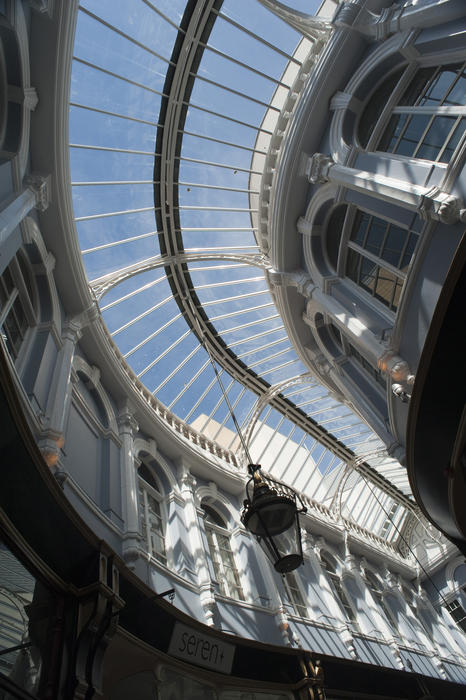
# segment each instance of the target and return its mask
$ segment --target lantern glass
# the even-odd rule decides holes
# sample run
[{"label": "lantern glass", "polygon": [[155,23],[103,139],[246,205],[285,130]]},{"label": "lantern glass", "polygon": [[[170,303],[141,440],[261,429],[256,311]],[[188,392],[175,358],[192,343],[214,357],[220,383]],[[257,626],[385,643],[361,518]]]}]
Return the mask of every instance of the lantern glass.
[{"label": "lantern glass", "polygon": [[299,520],[298,514],[296,511],[294,520],[290,528],[280,534],[267,537],[258,537],[258,542],[266,555],[279,573],[287,573],[299,567],[303,561]]},{"label": "lantern glass", "polygon": [[279,573],[286,573],[297,568],[303,562],[299,517],[298,513],[305,510],[304,506],[298,511],[295,491],[284,485],[260,474],[255,466],[253,477],[247,485],[245,506],[241,519],[246,528],[256,536],[261,547]]}]

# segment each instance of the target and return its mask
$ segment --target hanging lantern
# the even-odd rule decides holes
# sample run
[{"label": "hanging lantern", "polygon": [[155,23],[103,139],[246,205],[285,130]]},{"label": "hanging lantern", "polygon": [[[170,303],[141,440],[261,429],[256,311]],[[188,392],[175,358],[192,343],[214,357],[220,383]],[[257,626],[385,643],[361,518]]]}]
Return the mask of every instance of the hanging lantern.
[{"label": "hanging lantern", "polygon": [[297,568],[303,561],[299,513],[306,512],[306,508],[299,498],[301,509],[297,508],[297,494],[289,487],[268,477],[264,477],[260,472],[260,465],[250,464],[248,468],[251,477],[246,486],[246,495],[241,520],[244,525],[257,539],[265,553],[279,573],[287,573]]}]

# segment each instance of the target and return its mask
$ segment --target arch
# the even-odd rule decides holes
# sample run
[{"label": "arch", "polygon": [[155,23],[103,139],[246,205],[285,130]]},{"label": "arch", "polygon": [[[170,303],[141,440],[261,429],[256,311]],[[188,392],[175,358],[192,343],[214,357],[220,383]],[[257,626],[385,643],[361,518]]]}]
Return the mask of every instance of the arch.
[{"label": "arch", "polygon": [[220,511],[228,521],[229,525],[239,526],[238,509],[229,501],[225,495],[218,490],[217,485],[213,482],[209,482],[208,486],[201,486],[196,489],[194,496],[196,507],[199,509],[203,500],[204,500],[209,504],[220,509]]},{"label": "arch", "polygon": [[336,269],[332,268],[326,252],[326,226],[333,210],[343,205],[341,188],[332,183],[326,183],[320,185],[317,191],[313,194],[303,218],[298,221],[298,231],[302,234],[303,244],[303,255],[306,269],[314,283],[321,288],[324,286],[324,280],[336,276]]},{"label": "arch", "polygon": [[458,588],[457,584],[455,584],[455,572],[460,566],[465,565],[465,560],[464,556],[459,555],[450,561],[447,565],[445,571],[446,582],[450,592],[455,593],[457,592]]},{"label": "arch", "polygon": [[55,266],[55,257],[47,250],[39,227],[35,220],[28,215],[21,223],[21,228],[26,249],[32,252],[33,263],[39,265],[39,269],[36,268],[35,273],[36,281],[42,274],[45,278],[46,282],[39,290],[40,295],[43,300],[41,304],[41,312],[40,316],[42,322],[52,322],[56,329],[58,335],[61,335],[62,329],[62,323],[58,293],[53,274]]},{"label": "arch", "polygon": [[73,358],[73,368],[79,376],[80,373],[86,378],[90,386],[91,391],[94,391],[103,410],[106,420],[106,428],[108,428],[116,435],[118,435],[118,428],[115,413],[106,392],[102,386],[100,380],[100,371],[96,366],[92,367],[80,356],[75,354]]},{"label": "arch", "polygon": [[[166,482],[163,486],[167,495],[170,491],[179,492],[178,484],[174,475],[167,462],[158,450],[155,440],[138,437],[133,442],[134,455],[137,460],[141,460],[146,455],[157,464],[156,465],[155,469],[160,471],[162,475],[162,480]],[[154,465],[150,464],[153,469]]]}]

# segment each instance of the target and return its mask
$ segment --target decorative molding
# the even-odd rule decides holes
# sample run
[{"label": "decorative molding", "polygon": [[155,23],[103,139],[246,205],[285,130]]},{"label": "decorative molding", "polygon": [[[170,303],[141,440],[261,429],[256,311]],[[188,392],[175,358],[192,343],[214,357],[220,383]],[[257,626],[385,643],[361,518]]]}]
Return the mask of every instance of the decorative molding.
[{"label": "decorative molding", "polygon": [[34,111],[39,101],[38,95],[36,89],[33,87],[25,87],[23,90],[24,97],[23,104],[25,108],[29,111]]},{"label": "decorative molding", "polygon": [[35,206],[40,212],[44,212],[49,206],[51,199],[51,175],[46,176],[38,173],[34,173],[25,176],[24,180],[24,184],[30,188],[34,192],[36,200]]},{"label": "decorative molding", "polygon": [[306,175],[312,184],[325,184],[329,179],[329,172],[331,167],[336,164],[330,156],[320,153],[316,153],[308,159],[306,170]]},{"label": "decorative molding", "polygon": [[55,0],[28,0],[31,8],[38,12],[42,14],[47,14],[51,18],[53,15]]}]

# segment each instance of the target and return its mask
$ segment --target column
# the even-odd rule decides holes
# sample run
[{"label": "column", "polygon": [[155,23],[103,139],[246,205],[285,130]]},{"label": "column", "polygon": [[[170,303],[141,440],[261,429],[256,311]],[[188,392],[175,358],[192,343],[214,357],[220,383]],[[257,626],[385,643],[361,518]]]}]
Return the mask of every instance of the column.
[{"label": "column", "polygon": [[308,161],[306,173],[310,182],[314,184],[321,184],[330,182],[348,189],[365,193],[369,193],[376,198],[418,213],[425,219],[429,218],[447,224],[454,224],[459,221],[466,222],[466,210],[460,199],[442,191],[437,187],[426,187],[376,173],[364,171],[335,163],[331,157],[317,152]]},{"label": "column", "polygon": [[123,557],[129,568],[134,568],[139,552],[140,535],[139,528],[138,491],[137,474],[137,465],[135,461],[134,446],[134,439],[138,431],[139,427],[134,417],[132,409],[127,401],[120,408],[118,418],[119,435],[121,440],[120,457],[120,464],[123,495],[123,508],[124,530],[122,549]]}]

